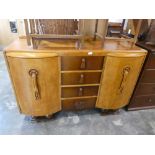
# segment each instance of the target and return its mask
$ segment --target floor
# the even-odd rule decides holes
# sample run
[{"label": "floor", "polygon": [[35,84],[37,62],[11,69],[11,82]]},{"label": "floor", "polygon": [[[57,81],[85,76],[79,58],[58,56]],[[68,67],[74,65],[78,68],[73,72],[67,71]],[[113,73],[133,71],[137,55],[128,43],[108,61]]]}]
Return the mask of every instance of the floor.
[{"label": "floor", "polygon": [[13,134],[18,135],[24,134],[25,135],[29,134],[33,135],[40,134],[45,135],[43,134],[62,135],[98,135],[103,134],[101,135],[109,134],[107,135],[138,134],[155,134],[155,110],[151,109],[152,110],[146,110],[127,112],[122,109],[117,114],[113,115],[102,116],[97,110],[93,110],[77,112],[63,112],[57,113],[53,119],[48,120],[44,118],[36,120],[31,119],[31,117],[25,116],[20,114],[18,110],[16,105],[16,101],[14,96],[10,81],[2,52],[0,52],[0,134],[4,135],[9,134],[9,135]]}]

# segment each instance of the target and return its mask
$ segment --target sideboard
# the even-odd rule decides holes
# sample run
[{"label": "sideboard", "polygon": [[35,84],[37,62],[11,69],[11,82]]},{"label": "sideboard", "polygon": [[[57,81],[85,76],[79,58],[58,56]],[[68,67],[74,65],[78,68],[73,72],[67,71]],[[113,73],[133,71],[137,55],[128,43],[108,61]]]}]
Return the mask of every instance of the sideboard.
[{"label": "sideboard", "polygon": [[100,49],[94,48],[90,45],[86,44],[85,48],[79,50],[72,47],[69,43],[65,49],[63,45],[58,47],[55,42],[54,45],[48,44],[48,47],[42,46],[37,49],[27,46],[25,39],[18,39],[5,49],[4,55],[15,94],[20,112],[26,115],[35,116],[48,116],[62,110],[80,110],[97,108],[105,110],[116,110],[126,106],[129,102],[133,92],[147,53],[147,51],[136,46],[131,48],[128,42],[110,41],[105,41],[104,48]]}]

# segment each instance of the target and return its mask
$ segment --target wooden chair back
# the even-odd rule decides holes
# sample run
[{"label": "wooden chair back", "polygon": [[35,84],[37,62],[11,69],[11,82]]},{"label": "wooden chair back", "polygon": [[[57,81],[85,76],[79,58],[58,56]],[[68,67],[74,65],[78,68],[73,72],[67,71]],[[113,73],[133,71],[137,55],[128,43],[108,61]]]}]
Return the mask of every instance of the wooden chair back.
[{"label": "wooden chair back", "polygon": [[[27,41],[28,45],[31,45],[31,40],[32,38],[33,47],[36,48],[37,48],[38,45],[36,45],[36,40],[45,40],[64,39],[62,40],[67,39],[81,40],[82,38],[82,33],[84,26],[84,22],[79,21],[76,19],[32,19],[26,20],[26,19],[24,20],[25,24],[25,28],[27,37]],[[46,37],[47,35],[47,39]]]}]

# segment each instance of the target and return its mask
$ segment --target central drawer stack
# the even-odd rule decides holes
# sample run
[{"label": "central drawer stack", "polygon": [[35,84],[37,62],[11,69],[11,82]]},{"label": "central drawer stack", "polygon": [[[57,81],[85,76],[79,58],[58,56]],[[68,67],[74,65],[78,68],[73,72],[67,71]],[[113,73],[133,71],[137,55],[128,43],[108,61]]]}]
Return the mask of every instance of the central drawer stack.
[{"label": "central drawer stack", "polygon": [[100,80],[103,66],[104,57],[102,56],[64,56],[62,57],[61,58],[61,93],[62,109],[65,110],[81,110],[95,108],[96,101],[98,93],[98,89],[100,84]]}]

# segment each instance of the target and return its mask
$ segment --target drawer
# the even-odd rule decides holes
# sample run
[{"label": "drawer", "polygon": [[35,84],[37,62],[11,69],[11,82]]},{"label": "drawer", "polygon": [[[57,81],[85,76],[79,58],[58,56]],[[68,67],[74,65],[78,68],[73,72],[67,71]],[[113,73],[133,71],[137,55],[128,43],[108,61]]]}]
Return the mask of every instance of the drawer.
[{"label": "drawer", "polygon": [[61,57],[61,70],[101,70],[103,67],[103,61],[104,57],[96,56],[84,56],[86,57],[76,56],[77,57],[73,56],[68,56],[66,57]]},{"label": "drawer", "polygon": [[145,66],[145,69],[155,69],[155,53],[150,53]]},{"label": "drawer", "polygon": [[90,72],[88,73],[63,73],[61,76],[62,81],[62,85],[67,85],[82,84],[89,84],[100,83],[101,72],[95,72],[97,73]]},{"label": "drawer", "polygon": [[135,94],[136,96],[143,95],[155,94],[155,84],[151,84],[153,83],[149,84],[139,84],[136,89]]},{"label": "drawer", "polygon": [[74,88],[70,87],[66,88],[62,88],[62,96],[63,98],[72,97],[87,96],[97,96],[98,92],[98,86],[89,86],[87,87],[78,87]]},{"label": "drawer", "polygon": [[77,99],[63,100],[62,103],[62,109],[67,111],[70,110],[74,110],[72,111],[76,110],[74,111],[78,110],[82,110],[91,109],[95,108],[96,100],[96,98],[89,98],[87,99]]},{"label": "drawer", "polygon": [[141,77],[140,82],[149,83],[155,83],[155,70],[144,70]]},{"label": "drawer", "polygon": [[155,106],[155,95],[150,95],[146,96],[142,96],[134,97],[131,101],[129,105],[129,109],[135,108],[146,107]]}]

